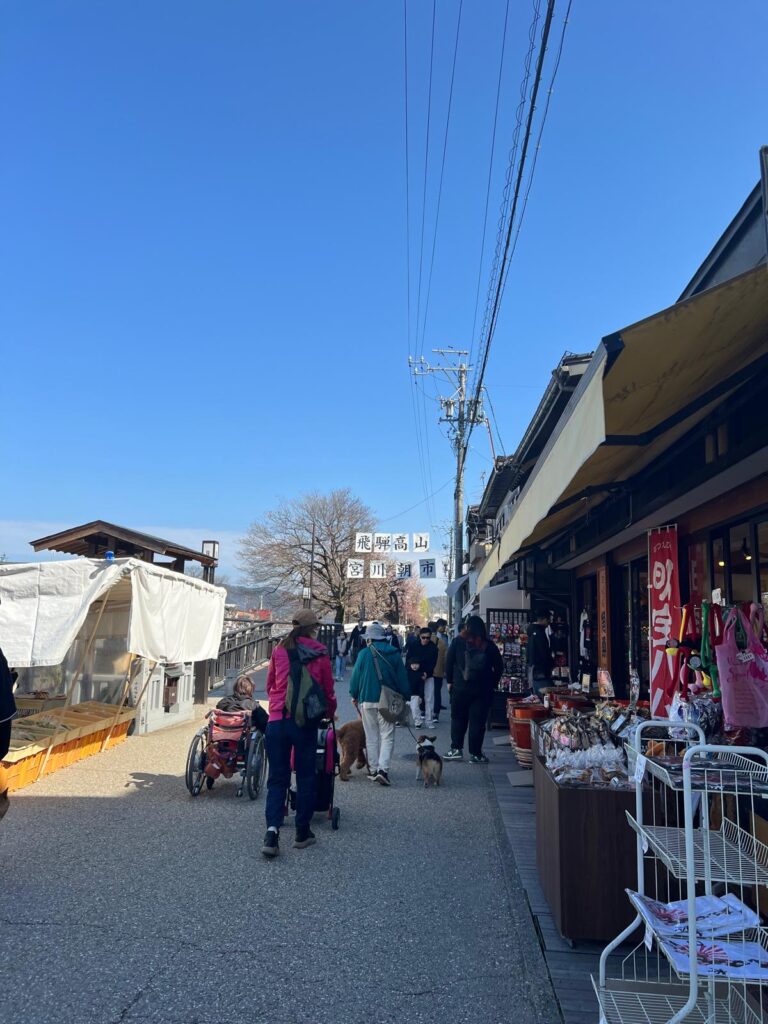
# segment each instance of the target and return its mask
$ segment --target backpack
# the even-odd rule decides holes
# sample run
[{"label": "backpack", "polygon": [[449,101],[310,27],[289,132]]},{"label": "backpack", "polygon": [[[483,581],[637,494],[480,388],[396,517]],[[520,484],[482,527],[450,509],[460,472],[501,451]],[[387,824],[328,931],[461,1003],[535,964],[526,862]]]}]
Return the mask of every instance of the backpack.
[{"label": "backpack", "polygon": [[317,725],[327,712],[327,700],[324,692],[309,673],[307,666],[301,659],[297,650],[293,649],[288,651],[290,665],[288,685],[286,693],[285,709],[300,728],[306,725]]},{"label": "backpack", "polygon": [[464,664],[461,670],[462,676],[466,684],[473,688],[478,688],[484,683],[486,675],[486,660],[485,651],[468,647],[466,647],[465,652]]}]

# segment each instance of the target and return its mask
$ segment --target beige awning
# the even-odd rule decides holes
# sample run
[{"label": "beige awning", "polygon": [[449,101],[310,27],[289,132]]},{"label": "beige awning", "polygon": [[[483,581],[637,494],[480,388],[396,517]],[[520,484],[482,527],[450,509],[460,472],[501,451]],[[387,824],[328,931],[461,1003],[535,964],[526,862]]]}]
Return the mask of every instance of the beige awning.
[{"label": "beige awning", "polygon": [[556,533],[604,499],[607,487],[632,477],[686,433],[750,373],[751,364],[768,353],[768,268],[762,266],[621,331],[601,345],[550,442],[515,505],[508,527],[494,546],[478,577],[478,590],[489,583],[498,570],[519,550]]}]

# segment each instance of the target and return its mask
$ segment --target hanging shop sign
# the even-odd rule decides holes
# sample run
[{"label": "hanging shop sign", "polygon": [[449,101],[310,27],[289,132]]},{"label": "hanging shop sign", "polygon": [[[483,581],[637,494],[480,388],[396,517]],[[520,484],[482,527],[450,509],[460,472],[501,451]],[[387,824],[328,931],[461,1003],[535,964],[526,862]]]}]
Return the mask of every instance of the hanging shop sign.
[{"label": "hanging shop sign", "polygon": [[[395,561],[373,560],[368,563],[368,578],[375,580],[384,580],[389,578],[391,569],[396,580],[408,580],[414,578],[414,567],[412,562],[406,561]],[[350,558],[347,562],[346,578],[350,579],[363,580],[366,575],[366,563],[364,559]],[[436,559],[419,559],[419,579],[437,579]]]},{"label": "hanging shop sign", "polygon": [[671,704],[677,687],[678,667],[676,641],[680,627],[680,602],[677,528],[673,525],[648,531],[648,543],[650,627],[650,692],[652,717],[664,717]]},{"label": "hanging shop sign", "polygon": [[430,534],[423,532],[414,532],[411,536],[407,533],[390,533],[355,532],[354,554],[408,554],[410,549],[415,553],[426,553],[430,546]]}]

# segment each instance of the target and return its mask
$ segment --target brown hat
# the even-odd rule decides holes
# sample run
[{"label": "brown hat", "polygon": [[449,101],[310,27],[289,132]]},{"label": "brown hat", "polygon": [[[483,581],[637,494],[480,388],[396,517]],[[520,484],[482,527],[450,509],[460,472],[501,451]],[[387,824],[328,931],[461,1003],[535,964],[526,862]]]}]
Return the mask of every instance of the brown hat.
[{"label": "brown hat", "polygon": [[294,626],[309,627],[319,625],[319,620],[316,613],[312,610],[303,608],[294,613],[292,621]]}]

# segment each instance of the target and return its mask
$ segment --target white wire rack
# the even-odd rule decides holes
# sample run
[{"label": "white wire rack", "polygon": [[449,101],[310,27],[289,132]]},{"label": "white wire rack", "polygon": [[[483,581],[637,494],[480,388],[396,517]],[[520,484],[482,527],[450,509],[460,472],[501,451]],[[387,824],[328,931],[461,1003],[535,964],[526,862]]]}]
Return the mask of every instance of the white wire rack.
[{"label": "white wire rack", "polygon": [[[768,908],[768,846],[761,840],[768,837],[768,755],[759,749],[708,746],[699,727],[656,720],[639,725],[629,759],[635,773],[636,795],[635,815],[626,815],[637,837],[637,891],[627,894],[637,913],[635,920],[603,950],[598,978],[594,980],[603,1024],[678,1024],[683,1021],[701,1024],[766,1024],[768,1008],[768,932],[762,926],[761,912]],[[619,977],[608,977],[609,958],[641,927],[645,937],[620,962]]]}]

